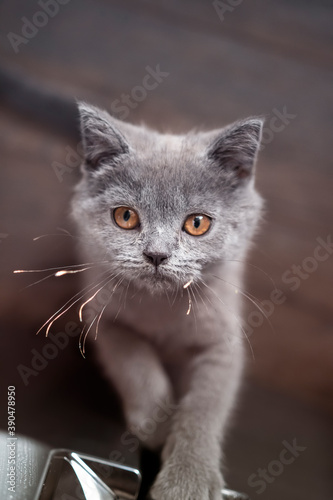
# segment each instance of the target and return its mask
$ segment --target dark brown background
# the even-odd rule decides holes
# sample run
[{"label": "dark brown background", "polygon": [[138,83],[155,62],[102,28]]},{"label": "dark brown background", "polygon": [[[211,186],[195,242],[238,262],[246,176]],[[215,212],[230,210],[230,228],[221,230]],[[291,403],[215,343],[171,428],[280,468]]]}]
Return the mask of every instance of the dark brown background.
[{"label": "dark brown background", "polygon": [[[257,186],[266,200],[265,223],[248,260],[269,275],[287,298],[283,304],[275,307],[272,315],[250,337],[254,358],[249,354],[249,366],[243,393],[227,449],[228,478],[232,486],[246,491],[256,498],[258,494],[246,483],[249,476],[278,457],[285,441],[294,439],[307,449],[271,483],[260,497],[268,500],[307,499],[330,500],[332,496],[333,339],[332,298],[333,254],[293,291],[281,280],[284,273],[314,253],[318,237],[325,239],[332,234],[332,47],[333,10],[331,1],[255,0],[240,2],[221,22],[210,0],[133,1],[71,0],[60,8],[58,14],[15,54],[6,36],[10,32],[21,33],[23,15],[30,20],[39,8],[37,1],[5,1],[0,4],[0,63],[2,67],[18,68],[48,89],[84,99],[109,109],[112,101],[142,82],[147,66],[159,66],[170,75],[131,112],[128,119],[137,123],[142,121],[161,130],[183,131],[198,125],[213,129],[248,115],[265,115],[268,129],[276,109],[296,116],[264,146],[259,158]],[[71,190],[77,178],[75,169],[59,182],[52,167],[54,161],[64,161],[67,146],[76,147],[73,142],[34,125],[21,116],[1,106],[0,125],[0,196],[1,210],[0,233],[2,331],[0,340],[1,378],[5,385],[17,384],[19,432],[41,438],[53,445],[70,446],[108,456],[120,446],[108,424],[117,406],[109,388],[99,376],[93,361],[80,359],[76,338],[43,370],[30,377],[26,387],[17,371],[17,365],[31,366],[33,348],[42,353],[46,340],[34,335],[39,326],[79,288],[79,282],[71,277],[50,281],[19,291],[37,278],[33,276],[12,276],[14,268],[39,268],[77,263],[72,237],[53,236],[32,243],[34,235],[59,233],[59,226],[73,231],[66,217]],[[271,280],[253,266],[249,266],[246,289],[261,300],[269,299],[273,286]],[[69,316],[54,329],[59,332],[74,315]],[[138,460],[123,450],[127,460]],[[254,309],[248,304],[247,315]]]}]

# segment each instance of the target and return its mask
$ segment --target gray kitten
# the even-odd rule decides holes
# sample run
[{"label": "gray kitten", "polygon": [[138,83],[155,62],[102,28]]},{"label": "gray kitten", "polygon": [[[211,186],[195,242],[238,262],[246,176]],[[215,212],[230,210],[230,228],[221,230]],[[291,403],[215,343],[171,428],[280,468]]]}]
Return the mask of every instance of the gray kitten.
[{"label": "gray kitten", "polygon": [[83,254],[87,262],[102,262],[89,277],[95,281],[94,293],[103,287],[107,292],[102,315],[98,317],[97,354],[106,374],[120,395],[128,427],[146,446],[162,449],[162,467],[150,493],[153,500],[220,500],[224,482],[220,471],[221,449],[227,419],[234,402],[243,366],[242,332],[238,288],[242,286],[243,261],[258,220],[262,203],[254,187],[254,166],[261,138],[262,120],[254,118],[238,122],[224,129],[183,135],[162,135],[146,128],[123,123],[97,108],[81,103],[79,107],[84,153],[83,174],[72,203],[72,212],[84,242]]}]

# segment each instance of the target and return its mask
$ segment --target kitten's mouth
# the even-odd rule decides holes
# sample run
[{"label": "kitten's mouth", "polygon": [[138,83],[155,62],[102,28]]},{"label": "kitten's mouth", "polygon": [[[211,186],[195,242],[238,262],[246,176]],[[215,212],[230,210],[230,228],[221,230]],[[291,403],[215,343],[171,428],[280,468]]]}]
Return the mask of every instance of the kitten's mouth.
[{"label": "kitten's mouth", "polygon": [[158,290],[158,289],[162,290],[169,289],[173,288],[178,285],[179,281],[175,276],[171,276],[167,271],[163,269],[163,270],[158,267],[149,271],[145,270],[140,273],[139,279],[143,285],[151,289]]},{"label": "kitten's mouth", "polygon": [[189,270],[181,269],[182,272],[177,272],[177,269],[169,269],[167,265],[156,266],[142,266],[141,269],[137,267],[134,269],[127,267],[126,272],[128,281],[139,288],[144,288],[154,293],[159,292],[179,290],[185,285],[185,289],[192,280],[193,274]]},{"label": "kitten's mouth", "polygon": [[168,280],[166,281],[171,281],[172,279],[168,273],[159,269],[160,268],[154,268],[156,269],[149,271],[151,272],[145,271],[139,276],[146,280],[159,281],[163,281]]}]

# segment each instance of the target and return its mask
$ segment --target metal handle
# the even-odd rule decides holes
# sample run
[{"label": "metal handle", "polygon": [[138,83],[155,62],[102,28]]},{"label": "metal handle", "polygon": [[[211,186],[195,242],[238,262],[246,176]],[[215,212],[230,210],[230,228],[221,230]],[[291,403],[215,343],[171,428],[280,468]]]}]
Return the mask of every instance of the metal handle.
[{"label": "metal handle", "polygon": [[222,492],[222,499],[225,500],[250,500],[248,496],[242,493],[239,493],[235,491],[227,489],[223,489]]}]

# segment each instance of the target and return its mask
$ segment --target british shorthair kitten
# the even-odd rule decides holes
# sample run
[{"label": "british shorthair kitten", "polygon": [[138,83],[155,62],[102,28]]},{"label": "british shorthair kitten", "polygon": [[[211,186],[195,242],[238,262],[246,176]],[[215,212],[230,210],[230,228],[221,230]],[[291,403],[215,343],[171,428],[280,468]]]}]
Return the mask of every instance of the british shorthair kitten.
[{"label": "british shorthair kitten", "polygon": [[262,120],[255,118],[240,121],[220,130],[179,135],[163,135],[143,127],[121,122],[95,107],[80,102],[79,107],[84,155],[81,180],[76,188],[72,204],[72,213],[83,243],[82,255],[86,262],[101,263],[88,272],[87,285],[95,282],[96,298],[101,291],[106,291],[103,306],[94,319],[99,332],[95,347],[105,373],[120,395],[128,428],[148,447],[161,450],[162,466],[150,493],[153,500],[221,500],[221,492],[224,482],[220,471],[225,427],[237,393],[243,365],[243,358],[240,293],[245,256],[260,215],[262,202],[254,187],[254,166],[261,139]]}]

